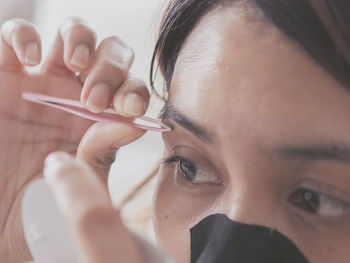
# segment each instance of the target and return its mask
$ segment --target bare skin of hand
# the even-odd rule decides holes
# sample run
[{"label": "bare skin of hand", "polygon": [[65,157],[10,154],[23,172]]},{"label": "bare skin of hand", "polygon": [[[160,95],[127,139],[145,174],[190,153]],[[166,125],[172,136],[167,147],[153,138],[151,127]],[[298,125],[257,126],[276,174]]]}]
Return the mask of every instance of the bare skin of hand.
[{"label": "bare skin of hand", "polygon": [[[130,74],[129,70],[133,60],[133,51],[117,37],[106,38],[96,47],[96,36],[93,30],[80,20],[73,18],[65,21],[60,27],[55,41],[46,58],[41,59],[41,47],[40,36],[34,26],[23,20],[10,20],[2,26],[0,44],[0,126],[1,130],[0,145],[0,262],[21,262],[30,260],[31,256],[24,239],[20,212],[21,200],[27,186],[36,178],[42,176],[42,170],[45,158],[50,153],[58,150],[67,152],[87,161],[91,169],[100,177],[102,184],[106,185],[109,168],[114,159],[117,148],[134,140],[143,135],[143,131],[123,125],[100,123],[94,124],[90,121],[53,109],[27,102],[22,99],[22,92],[34,92],[61,97],[81,100],[90,111],[101,112],[110,106],[114,107],[116,112],[124,116],[138,116],[143,114],[148,107],[149,96],[145,84]],[[36,74],[28,73],[27,68],[40,64],[40,68]]]},{"label": "bare skin of hand", "polygon": [[[78,254],[82,262],[91,263],[98,263],[102,262],[107,263],[119,262],[138,263],[144,262],[143,260],[144,256],[139,244],[131,233],[123,224],[119,211],[113,207],[107,190],[97,174],[93,171],[87,163],[75,158],[64,152],[57,152],[52,154],[46,159],[44,172],[45,178],[53,193],[59,208],[73,235],[74,242],[76,246]],[[121,124],[120,129],[123,129]]]}]

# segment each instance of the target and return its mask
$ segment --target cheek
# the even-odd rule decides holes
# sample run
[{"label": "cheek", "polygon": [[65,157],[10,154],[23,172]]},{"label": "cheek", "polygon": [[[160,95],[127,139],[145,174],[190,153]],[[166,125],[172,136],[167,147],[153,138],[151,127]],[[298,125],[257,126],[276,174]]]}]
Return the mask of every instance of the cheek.
[{"label": "cheek", "polygon": [[187,210],[182,205],[184,200],[178,196],[174,192],[170,179],[160,175],[154,198],[153,211],[153,222],[157,240],[171,255],[176,262],[190,262],[190,237],[189,230],[191,222],[187,217],[182,214]]},{"label": "cheek", "polygon": [[199,191],[186,188],[177,184],[175,178],[168,174],[164,175],[161,170],[159,177],[153,205],[153,222],[158,242],[171,253],[176,262],[190,262],[190,229],[206,216],[213,213],[211,208],[215,207],[213,195],[210,191]]},{"label": "cheek", "polygon": [[329,226],[331,225],[323,226],[319,226],[315,222],[314,227],[310,228],[297,228],[293,227],[294,232],[290,235],[297,245],[311,262],[318,262],[322,263],[335,262],[349,262],[350,253],[349,250],[349,244],[350,229],[347,229],[342,226]]}]

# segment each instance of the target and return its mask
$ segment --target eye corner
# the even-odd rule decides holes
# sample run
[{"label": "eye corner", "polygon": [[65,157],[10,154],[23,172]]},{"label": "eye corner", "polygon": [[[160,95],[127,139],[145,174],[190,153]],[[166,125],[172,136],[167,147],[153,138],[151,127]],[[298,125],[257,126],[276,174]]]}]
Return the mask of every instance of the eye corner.
[{"label": "eye corner", "polygon": [[340,199],[327,194],[322,193],[312,189],[302,187],[295,190],[288,199],[288,200],[293,207],[304,213],[304,216],[312,217],[317,219],[326,221],[330,221],[342,218],[350,214],[350,203],[345,202]]}]

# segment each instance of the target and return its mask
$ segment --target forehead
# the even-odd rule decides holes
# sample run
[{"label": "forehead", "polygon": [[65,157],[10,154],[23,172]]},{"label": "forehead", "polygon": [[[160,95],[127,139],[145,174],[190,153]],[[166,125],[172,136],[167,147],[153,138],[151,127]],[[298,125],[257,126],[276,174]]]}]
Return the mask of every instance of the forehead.
[{"label": "forehead", "polygon": [[241,9],[233,7],[222,7],[216,9],[203,18],[193,31],[186,41],[179,55],[175,68],[170,90],[169,98],[177,107],[197,121],[218,133],[219,137],[223,140],[238,134],[251,134],[264,140],[296,137],[301,136],[313,138],[320,131],[331,136],[345,136],[350,130],[347,119],[350,108],[350,93],[328,74],[302,50],[299,46],[261,18],[256,19],[252,13],[245,13]]}]

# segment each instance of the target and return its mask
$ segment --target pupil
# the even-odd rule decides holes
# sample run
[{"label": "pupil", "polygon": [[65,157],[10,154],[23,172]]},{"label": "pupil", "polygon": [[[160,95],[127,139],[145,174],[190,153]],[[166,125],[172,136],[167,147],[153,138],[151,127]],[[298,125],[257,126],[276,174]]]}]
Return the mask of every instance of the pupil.
[{"label": "pupil", "polygon": [[304,200],[306,204],[306,205],[311,211],[316,212],[318,211],[319,207],[319,200],[318,195],[310,191],[305,191],[304,194]]},{"label": "pupil", "polygon": [[181,160],[180,163],[180,169],[184,177],[189,181],[193,181],[195,179],[196,175],[196,166],[191,162],[187,160]]}]

